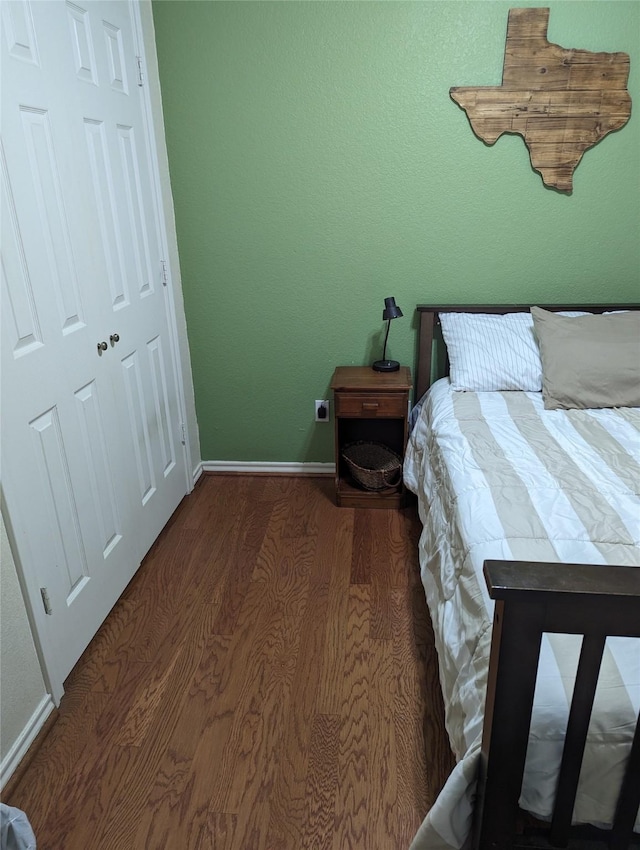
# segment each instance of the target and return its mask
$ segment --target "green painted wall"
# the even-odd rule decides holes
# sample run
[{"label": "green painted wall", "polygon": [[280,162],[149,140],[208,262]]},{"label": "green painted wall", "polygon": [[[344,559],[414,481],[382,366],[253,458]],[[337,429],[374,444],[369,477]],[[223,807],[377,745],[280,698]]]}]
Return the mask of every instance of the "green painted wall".
[{"label": "green painted wall", "polygon": [[422,302],[493,301],[638,300],[640,290],[640,3],[628,2],[550,2],[550,40],[565,46],[631,54],[630,92],[634,102],[631,122],[587,153],[576,171],[572,197],[544,188],[520,137],[504,137],[490,148],[474,136],[465,114],[448,98],[451,85],[500,85],[508,8],[507,2],[204,2],[161,0],[153,4],[168,148],[203,460],[331,461],[333,427],[313,423],[313,400],[327,396],[334,365],[368,363],[381,354],[383,297],[394,294],[406,317],[392,323],[389,353],[413,366],[416,335],[414,304]]}]

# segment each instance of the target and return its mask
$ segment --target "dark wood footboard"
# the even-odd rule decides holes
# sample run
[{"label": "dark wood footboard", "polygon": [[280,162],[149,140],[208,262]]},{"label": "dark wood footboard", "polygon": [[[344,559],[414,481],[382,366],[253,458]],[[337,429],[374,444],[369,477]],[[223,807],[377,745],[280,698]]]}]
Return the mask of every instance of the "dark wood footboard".
[{"label": "dark wood footboard", "polygon": [[[486,561],[484,571],[491,598],[496,601],[482,749],[481,771],[478,787],[474,847],[483,850],[538,846],[566,847],[572,836],[571,821],[589,721],[606,637],[621,636],[640,638],[640,568],[585,565]],[[552,821],[546,841],[536,844],[517,835],[518,805],[526,754],[542,632],[584,635],[569,718]],[[632,832],[640,803],[640,721],[636,729],[611,831],[594,831],[589,834],[614,850],[640,846],[640,840]],[[583,837],[577,846],[587,847]]]}]

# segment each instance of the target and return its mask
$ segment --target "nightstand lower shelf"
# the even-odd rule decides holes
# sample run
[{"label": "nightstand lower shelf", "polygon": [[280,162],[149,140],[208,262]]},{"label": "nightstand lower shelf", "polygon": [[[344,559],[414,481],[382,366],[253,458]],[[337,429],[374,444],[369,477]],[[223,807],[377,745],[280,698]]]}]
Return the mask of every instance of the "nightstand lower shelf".
[{"label": "nightstand lower shelf", "polygon": [[404,506],[405,496],[402,486],[390,488],[380,491],[367,491],[356,485],[345,477],[339,479],[336,488],[336,502],[339,507],[368,508],[391,508],[396,509]]}]

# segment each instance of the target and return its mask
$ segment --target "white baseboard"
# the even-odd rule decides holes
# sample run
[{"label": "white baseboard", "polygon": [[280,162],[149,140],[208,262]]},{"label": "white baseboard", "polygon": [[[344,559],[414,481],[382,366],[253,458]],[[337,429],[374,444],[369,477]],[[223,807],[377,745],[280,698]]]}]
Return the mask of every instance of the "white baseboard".
[{"label": "white baseboard", "polygon": [[200,461],[193,471],[193,485],[195,485],[201,476],[203,472],[203,463]]},{"label": "white baseboard", "polygon": [[3,788],[22,760],[55,707],[51,694],[46,694],[43,698],[24,728],[0,764],[0,789]]},{"label": "white baseboard", "polygon": [[194,485],[203,472],[226,473],[261,474],[282,475],[335,475],[335,464],[315,462],[311,463],[281,462],[261,462],[217,461],[202,461],[194,472]]}]

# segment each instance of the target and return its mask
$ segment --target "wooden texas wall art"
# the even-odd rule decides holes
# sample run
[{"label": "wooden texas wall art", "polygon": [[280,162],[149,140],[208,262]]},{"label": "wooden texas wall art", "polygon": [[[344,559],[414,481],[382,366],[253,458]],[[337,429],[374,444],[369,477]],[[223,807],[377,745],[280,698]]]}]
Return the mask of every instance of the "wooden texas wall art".
[{"label": "wooden texas wall art", "polygon": [[571,193],[573,173],[585,151],[600,141],[605,135],[624,126],[631,114],[631,99],[627,89],[630,61],[627,53],[597,53],[584,50],[565,49],[547,41],[549,8],[516,8],[509,11],[502,84],[496,87],[454,87],[449,90],[451,98],[465,110],[475,134],[490,146],[504,133],[521,134],[529,151],[532,167],[541,174],[544,184],[567,193]]}]

